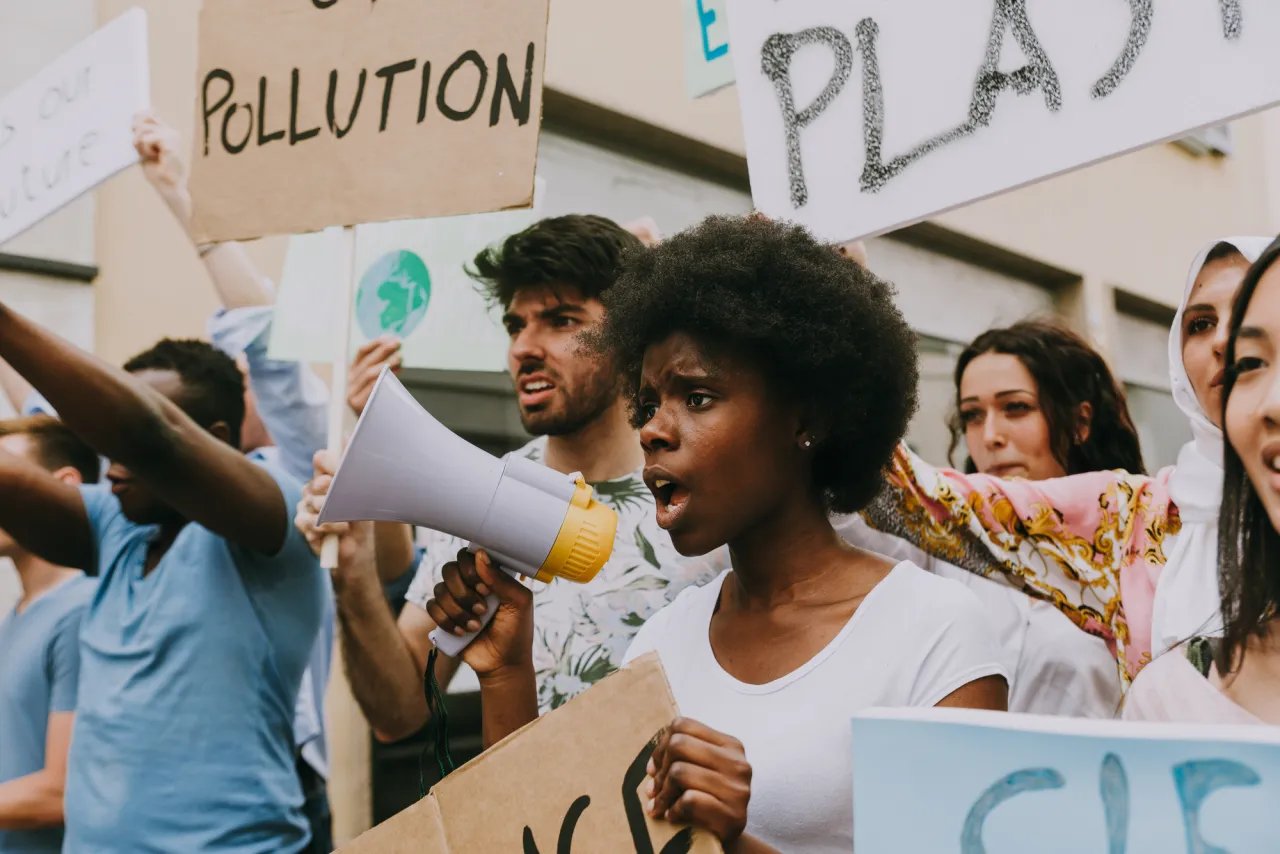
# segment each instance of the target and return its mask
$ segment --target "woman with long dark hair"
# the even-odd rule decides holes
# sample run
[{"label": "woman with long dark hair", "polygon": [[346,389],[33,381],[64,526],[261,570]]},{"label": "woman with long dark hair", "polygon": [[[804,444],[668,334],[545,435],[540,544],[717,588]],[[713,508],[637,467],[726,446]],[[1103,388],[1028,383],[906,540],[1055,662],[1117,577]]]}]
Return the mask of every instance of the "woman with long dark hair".
[{"label": "woman with long dark hair", "polygon": [[1085,472],[1116,470],[1145,474],[1139,439],[1122,390],[1101,355],[1076,333],[1049,321],[1028,321],[984,332],[962,351],[955,368],[956,414],[952,423],[951,458],[962,439],[968,450],[965,471],[1040,481]]},{"label": "woman with long dark hair", "polygon": [[1174,401],[1190,420],[1194,439],[1181,450],[1176,464],[1152,477],[1125,471],[1089,472],[1046,481],[1010,480],[935,468],[901,447],[888,470],[888,490],[863,513],[873,528],[902,538],[936,556],[983,576],[1000,577],[1055,605],[1082,628],[1104,638],[1119,662],[1121,679],[1127,683],[1155,656],[1195,634],[1213,634],[1221,619],[1218,613],[1217,545],[1222,476],[1221,394],[1227,329],[1233,300],[1248,269],[1270,241],[1259,238],[1229,238],[1212,243],[1195,258],[1169,339],[1169,364]]},{"label": "woman with long dark hair", "polygon": [[1127,719],[1188,722],[1280,724],[1280,570],[1280,263],[1280,244],[1278,240],[1253,264],[1240,289],[1232,313],[1223,383],[1224,477],[1219,524],[1219,571],[1222,634],[1198,637],[1158,658],[1137,679],[1124,708]]},{"label": "woman with long dark hair", "polygon": [[[959,356],[955,370],[955,414],[952,419],[952,456],[962,440],[968,449],[966,472],[1038,481],[1096,471],[1124,470],[1144,474],[1140,442],[1120,386],[1102,356],[1079,335],[1050,321],[1026,321],[981,333]],[[1048,601],[1031,597],[953,567],[933,567],[935,572],[965,581],[987,605],[1014,664],[1010,692],[1010,711],[1079,717],[1111,718],[1121,702],[1121,685],[1112,656],[1103,641],[1080,631]]]}]

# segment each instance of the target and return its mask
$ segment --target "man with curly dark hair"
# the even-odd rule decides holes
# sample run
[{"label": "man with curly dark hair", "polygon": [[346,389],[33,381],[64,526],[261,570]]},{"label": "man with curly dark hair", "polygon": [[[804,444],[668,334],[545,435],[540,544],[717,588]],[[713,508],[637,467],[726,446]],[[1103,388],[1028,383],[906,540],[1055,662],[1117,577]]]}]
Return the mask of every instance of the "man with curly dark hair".
[{"label": "man with curly dark hair", "polygon": [[[650,814],[708,829],[732,852],[846,852],[852,849],[851,716],[871,706],[953,706],[1005,710],[1008,682],[997,641],[978,599],[963,585],[844,543],[828,514],[861,510],[871,501],[915,407],[917,368],[914,335],[893,302],[893,288],[796,227],[755,219],[713,217],[632,260],[606,297],[606,321],[594,344],[620,366],[631,396],[646,463],[644,477],[657,502],[657,519],[682,554],[699,556],[728,543],[733,566],[710,584],[686,590],[640,629],[626,657],[658,652],[682,715],[659,742],[650,765]],[[483,683],[482,702],[486,721],[516,726],[526,689],[511,673],[527,665],[531,610],[485,563],[478,574],[451,571],[438,595],[443,613],[467,613],[476,582],[492,586],[505,603],[488,627],[487,663],[504,677]]]},{"label": "man with curly dark hair", "polygon": [[79,635],[80,671],[74,733],[67,762],[65,848],[108,853],[150,850],[227,852],[235,854],[297,854],[307,849],[310,837],[296,765],[293,718],[300,685],[330,597],[327,581],[303,537],[289,523],[301,492],[300,483],[256,454],[243,455],[237,446],[245,410],[243,377],[232,359],[205,342],[165,340],[117,370],[87,355],[0,303],[0,355],[43,396],[68,428],[111,462],[106,484],[76,487],[24,459],[0,452],[0,527],[23,548],[54,564],[98,573],[99,586],[85,610]]},{"label": "man with curly dark hair", "polygon": [[[581,472],[599,499],[618,512],[619,524],[611,558],[589,586],[558,581],[535,585],[539,602],[531,709],[552,710],[615,670],[640,625],[689,585],[707,582],[718,570],[708,561],[682,559],[654,519],[654,501],[641,476],[643,456],[615,363],[581,347],[580,334],[598,327],[625,256],[646,251],[637,236],[606,218],[593,215],[569,215],[545,219],[481,252],[468,270],[492,303],[501,308],[509,336],[508,363],[521,422],[535,438],[514,453],[564,473]],[[429,720],[421,682],[432,647],[429,636],[442,616],[427,608],[446,566],[459,559],[471,563],[466,542],[439,532],[424,532],[425,552],[398,618],[389,613],[372,569],[373,552],[361,526],[341,526],[340,568],[334,573],[345,658],[355,696],[379,737],[390,740],[412,735]],[[314,525],[337,460],[322,454],[296,523],[317,544],[323,533]],[[474,676],[463,671],[457,680],[458,661],[440,656],[434,669],[438,682],[455,690],[474,687]]]}]

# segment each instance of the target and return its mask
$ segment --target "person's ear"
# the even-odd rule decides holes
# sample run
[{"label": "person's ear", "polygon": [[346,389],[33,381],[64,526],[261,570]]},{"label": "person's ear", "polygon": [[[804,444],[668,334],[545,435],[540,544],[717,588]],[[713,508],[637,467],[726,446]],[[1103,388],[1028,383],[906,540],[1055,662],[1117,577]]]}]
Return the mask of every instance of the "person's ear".
[{"label": "person's ear", "polygon": [[797,445],[803,450],[813,450],[821,446],[829,436],[831,431],[831,417],[825,407],[807,406],[802,411],[797,423],[795,435]]},{"label": "person's ear", "polygon": [[83,484],[84,480],[82,474],[75,467],[69,466],[64,466],[52,471],[53,476],[64,483],[73,486],[78,487]]},{"label": "person's ear", "polygon": [[228,424],[224,421],[218,421],[208,427],[208,432],[220,441],[231,445],[231,431]]},{"label": "person's ear", "polygon": [[1076,422],[1073,434],[1074,443],[1078,445],[1086,443],[1090,439],[1093,410],[1092,403],[1085,401],[1076,408]]}]

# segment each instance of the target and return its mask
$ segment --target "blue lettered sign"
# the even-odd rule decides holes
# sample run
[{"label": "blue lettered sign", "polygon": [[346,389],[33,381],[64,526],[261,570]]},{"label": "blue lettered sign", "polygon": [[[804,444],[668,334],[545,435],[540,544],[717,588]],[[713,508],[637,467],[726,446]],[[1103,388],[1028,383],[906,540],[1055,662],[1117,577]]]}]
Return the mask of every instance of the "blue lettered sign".
[{"label": "blue lettered sign", "polygon": [[1268,727],[1221,727],[1078,720],[945,709],[872,711],[853,720],[855,851],[859,854],[1171,854],[1273,854],[1280,845],[1280,734]]},{"label": "blue lettered sign", "polygon": [[684,8],[684,33],[687,92],[691,98],[699,98],[734,83],[734,67],[729,52],[726,0],[682,0]]}]

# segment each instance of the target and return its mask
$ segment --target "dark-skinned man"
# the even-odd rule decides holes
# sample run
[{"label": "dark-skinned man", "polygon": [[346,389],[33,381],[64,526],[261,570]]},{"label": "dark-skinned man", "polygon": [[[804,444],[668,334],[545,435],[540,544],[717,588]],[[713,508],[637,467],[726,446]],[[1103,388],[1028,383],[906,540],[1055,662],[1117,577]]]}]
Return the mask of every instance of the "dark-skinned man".
[{"label": "dark-skinned man", "polygon": [[117,369],[100,362],[0,304],[0,355],[47,399],[66,425],[111,462],[106,486],[75,488],[26,460],[0,455],[0,527],[30,552],[60,566],[98,570],[101,585],[82,618],[80,694],[67,774],[65,850],[103,854],[193,852],[256,854],[305,852],[309,839],[295,763],[292,720],[298,689],[330,595],[327,579],[291,521],[301,488],[289,475],[237,450],[244,409],[243,378],[230,357],[199,341],[164,341]]}]

